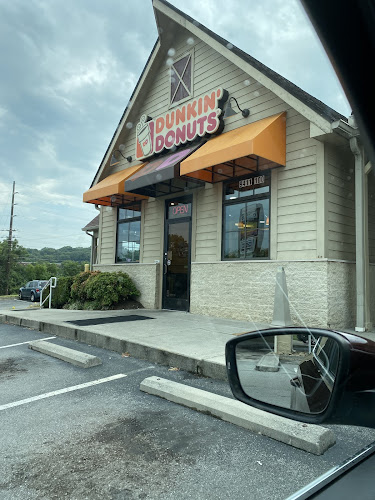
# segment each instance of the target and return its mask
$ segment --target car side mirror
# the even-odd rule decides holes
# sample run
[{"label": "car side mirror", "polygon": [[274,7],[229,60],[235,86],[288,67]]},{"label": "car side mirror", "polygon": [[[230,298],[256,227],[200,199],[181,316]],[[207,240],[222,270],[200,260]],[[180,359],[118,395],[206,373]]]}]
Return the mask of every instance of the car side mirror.
[{"label": "car side mirror", "polygon": [[359,336],[329,330],[300,328],[287,328],[283,329],[270,329],[247,334],[232,339],[226,343],[226,358],[228,378],[232,392],[237,399],[252,406],[289,418],[310,423],[330,422],[375,427],[375,343]]}]

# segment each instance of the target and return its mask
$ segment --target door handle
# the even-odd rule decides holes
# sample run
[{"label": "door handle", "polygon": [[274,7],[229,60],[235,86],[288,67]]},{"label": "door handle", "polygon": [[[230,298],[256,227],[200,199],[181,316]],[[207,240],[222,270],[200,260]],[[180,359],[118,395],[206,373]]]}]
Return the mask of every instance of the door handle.
[{"label": "door handle", "polygon": [[166,275],[167,273],[167,264],[164,263],[164,273],[162,274]]}]

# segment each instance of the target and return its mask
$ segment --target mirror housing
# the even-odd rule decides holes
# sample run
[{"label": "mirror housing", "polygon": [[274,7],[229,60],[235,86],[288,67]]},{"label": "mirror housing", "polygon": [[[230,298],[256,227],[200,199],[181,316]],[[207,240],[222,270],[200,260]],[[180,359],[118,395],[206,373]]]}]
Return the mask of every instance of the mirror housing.
[{"label": "mirror housing", "polygon": [[[242,335],[229,340],[226,345],[226,362],[228,378],[233,395],[239,400],[256,408],[299,421],[318,424],[324,422],[375,427],[375,342],[358,336],[342,332],[322,329],[293,327],[268,329]],[[250,396],[249,389],[244,390],[239,371],[239,360],[235,354],[251,344],[251,340],[255,344],[257,340],[269,345],[269,353],[274,352],[273,339],[277,342],[283,340],[283,336],[289,336],[293,339],[298,339],[300,345],[307,342],[308,338],[313,339],[326,338],[331,340],[338,352],[338,361],[335,365],[335,374],[333,386],[330,392],[330,396],[322,407],[322,411],[312,413],[281,406],[272,392],[271,386],[265,385],[262,389],[262,400],[254,398],[255,392]],[[292,387],[294,378],[288,379]],[[312,352],[314,343],[309,343]]]}]

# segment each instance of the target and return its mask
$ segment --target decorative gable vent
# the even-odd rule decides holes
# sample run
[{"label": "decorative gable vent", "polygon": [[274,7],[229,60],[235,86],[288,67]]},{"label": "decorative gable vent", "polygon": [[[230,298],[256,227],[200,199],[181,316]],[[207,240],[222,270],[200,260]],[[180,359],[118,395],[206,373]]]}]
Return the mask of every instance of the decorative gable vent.
[{"label": "decorative gable vent", "polygon": [[170,100],[171,106],[175,104],[192,97],[193,93],[192,78],[192,59],[193,61],[192,53],[187,55],[174,62],[171,66],[170,75],[171,73],[170,96]]}]

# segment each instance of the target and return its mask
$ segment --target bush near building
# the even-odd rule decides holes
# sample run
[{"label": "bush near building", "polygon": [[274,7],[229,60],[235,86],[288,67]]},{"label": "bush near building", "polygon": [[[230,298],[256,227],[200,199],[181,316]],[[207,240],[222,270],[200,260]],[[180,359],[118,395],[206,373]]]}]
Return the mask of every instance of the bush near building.
[{"label": "bush near building", "polygon": [[71,285],[72,287],[74,277],[70,276],[65,276],[67,277],[62,277],[58,279],[56,288],[53,290],[52,297],[52,308],[63,308],[67,304],[68,304],[71,299]]},{"label": "bush near building", "polygon": [[134,299],[140,295],[134,283],[127,273],[123,272],[109,272],[92,271],[88,272],[83,272],[73,277],[63,277],[58,279],[57,286],[53,293],[52,303],[52,307],[57,308],[92,309],[110,309],[125,302],[130,299]]}]

